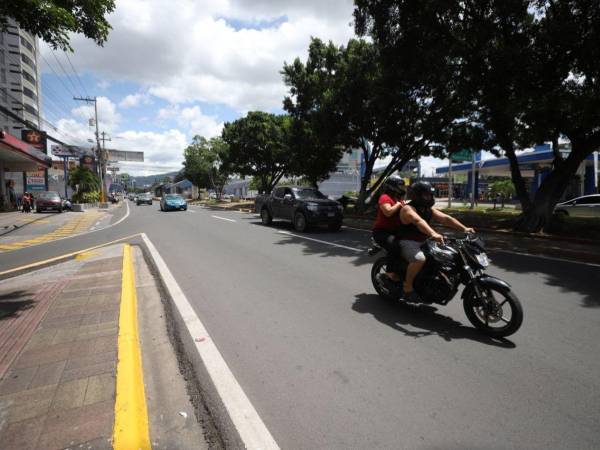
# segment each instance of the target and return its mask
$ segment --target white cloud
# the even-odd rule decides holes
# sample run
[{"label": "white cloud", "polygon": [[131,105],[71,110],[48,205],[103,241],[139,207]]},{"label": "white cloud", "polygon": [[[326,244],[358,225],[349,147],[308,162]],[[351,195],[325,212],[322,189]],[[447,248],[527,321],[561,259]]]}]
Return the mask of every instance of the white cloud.
[{"label": "white cloud", "polygon": [[128,95],[122,99],[119,103],[119,108],[129,108],[139,106],[141,103],[146,105],[151,103],[151,100],[148,94],[142,93],[138,93],[136,94],[132,94]]},{"label": "white cloud", "polygon": [[[117,111],[115,104],[105,97],[97,97],[98,122],[100,131],[112,132],[116,129],[119,123],[122,119],[120,114]],[[75,108],[71,111],[73,116],[85,120],[88,124],[90,119],[95,119],[95,110],[93,103],[86,103],[79,107]]]},{"label": "white cloud", "polygon": [[224,123],[219,121],[214,117],[205,115],[198,106],[182,108],[176,105],[160,109],[158,113],[159,120],[171,119],[175,119],[180,127],[188,131],[190,135],[200,135],[208,138],[216,136],[221,133]]},{"label": "white cloud", "polygon": [[[108,79],[129,80],[141,83],[152,94],[174,103],[181,103],[198,101],[225,104],[239,111],[280,108],[285,89],[280,74],[284,61],[291,62],[297,55],[305,59],[310,37],[315,36],[343,45],[354,33],[351,25],[353,6],[352,0],[292,0],[288,1],[200,0],[119,0],[114,13],[108,17],[113,28],[104,47],[100,47],[80,36],[74,37],[73,44],[76,51],[73,57],[78,68],[100,74]],[[252,24],[284,17],[272,26],[260,29],[252,29]]]}]

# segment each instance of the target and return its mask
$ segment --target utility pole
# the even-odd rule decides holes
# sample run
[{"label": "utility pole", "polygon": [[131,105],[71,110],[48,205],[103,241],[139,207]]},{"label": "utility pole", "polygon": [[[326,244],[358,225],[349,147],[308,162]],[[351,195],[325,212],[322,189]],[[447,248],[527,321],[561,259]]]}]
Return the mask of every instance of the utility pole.
[{"label": "utility pole", "polygon": [[452,157],[453,156],[449,155],[449,160],[448,181],[448,208],[452,208],[453,187],[453,180],[452,161]]},{"label": "utility pole", "polygon": [[[111,142],[111,138],[106,138],[107,135],[104,131],[100,133],[102,137],[100,139],[102,142],[102,147],[103,151],[102,154],[102,159],[103,165],[102,163],[101,168],[103,175],[103,179],[107,178],[106,177],[106,166],[108,163],[107,159],[105,162],[105,156],[107,156],[105,142],[107,141]],[[114,175],[113,173],[113,177],[114,179]]]},{"label": "utility pole", "polygon": [[100,139],[98,119],[97,102],[97,97],[74,97],[74,100],[81,101],[88,103],[94,103],[95,119],[95,125],[96,131],[95,131],[97,146],[97,158],[100,170],[99,170],[101,185],[101,201],[104,202],[106,201],[105,189],[103,175],[103,160],[101,148],[100,143]]}]

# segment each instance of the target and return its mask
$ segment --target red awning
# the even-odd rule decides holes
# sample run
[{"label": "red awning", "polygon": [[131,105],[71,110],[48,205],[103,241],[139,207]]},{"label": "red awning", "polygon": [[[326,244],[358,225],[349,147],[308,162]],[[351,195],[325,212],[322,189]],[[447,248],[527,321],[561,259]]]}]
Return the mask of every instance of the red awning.
[{"label": "red awning", "polygon": [[42,151],[36,149],[27,143],[15,137],[4,131],[0,131],[0,161],[10,169],[11,165],[21,166],[22,164],[34,166],[26,170],[35,170],[36,166],[51,167],[52,163],[52,159]]}]

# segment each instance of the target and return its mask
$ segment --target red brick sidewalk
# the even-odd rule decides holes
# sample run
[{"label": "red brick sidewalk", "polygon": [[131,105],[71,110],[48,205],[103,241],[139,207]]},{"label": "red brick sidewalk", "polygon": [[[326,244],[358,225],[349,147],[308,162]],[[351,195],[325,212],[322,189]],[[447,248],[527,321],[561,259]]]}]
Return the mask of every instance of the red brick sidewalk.
[{"label": "red brick sidewalk", "polygon": [[110,448],[114,413],[115,377],[119,307],[121,288],[122,245],[95,251],[86,259],[62,264],[59,270],[50,268],[9,280],[0,285],[0,447],[9,449],[32,448],[49,449],[70,447],[97,448]]}]

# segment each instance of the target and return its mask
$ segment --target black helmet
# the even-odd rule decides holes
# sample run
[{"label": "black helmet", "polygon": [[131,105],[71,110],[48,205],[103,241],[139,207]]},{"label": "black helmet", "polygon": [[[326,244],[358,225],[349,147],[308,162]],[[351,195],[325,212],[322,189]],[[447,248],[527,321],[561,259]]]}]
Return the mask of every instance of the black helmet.
[{"label": "black helmet", "polygon": [[411,204],[417,207],[423,207],[430,208],[434,206],[435,202],[434,193],[435,191],[431,184],[427,182],[420,181],[415,183],[410,186],[410,194]]},{"label": "black helmet", "polygon": [[395,175],[390,175],[386,180],[383,185],[383,192],[397,196],[403,197],[406,193],[406,189],[404,180],[400,177]]}]

